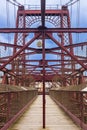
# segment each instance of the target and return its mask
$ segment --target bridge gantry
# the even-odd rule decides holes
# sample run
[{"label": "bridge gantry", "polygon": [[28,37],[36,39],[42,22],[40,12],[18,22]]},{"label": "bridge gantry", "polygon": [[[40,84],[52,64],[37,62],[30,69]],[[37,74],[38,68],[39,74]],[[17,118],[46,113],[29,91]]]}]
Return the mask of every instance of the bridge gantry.
[{"label": "bridge gantry", "polygon": [[83,48],[85,47],[87,43],[86,42],[80,43],[73,43],[73,33],[85,33],[87,32],[87,28],[71,28],[71,24],[69,10],[67,6],[65,5],[62,6],[61,9],[57,8],[53,9],[47,8],[45,0],[44,0],[42,1],[41,2],[41,7],[36,9],[32,9],[32,8],[26,10],[24,6],[23,5],[19,5],[17,12],[16,24],[16,28],[0,28],[0,33],[13,33],[14,35],[14,42],[13,44],[0,42],[0,46],[5,47],[11,48],[12,49],[12,53],[8,56],[2,56],[0,61],[1,67],[0,65],[0,70],[4,73],[1,77],[2,81],[1,80],[2,84],[14,85],[21,86],[25,86],[29,87],[32,82],[34,86],[36,81],[37,82],[42,82],[43,84],[43,128],[45,128],[45,83],[48,82],[52,82],[53,86],[56,81],[60,87],[64,86],[75,85],[81,84],[86,81],[86,77],[83,73],[87,70],[86,61],[86,49],[82,50],[82,49],[79,50],[84,51],[85,51],[84,56],[77,55],[74,50],[79,47]]}]

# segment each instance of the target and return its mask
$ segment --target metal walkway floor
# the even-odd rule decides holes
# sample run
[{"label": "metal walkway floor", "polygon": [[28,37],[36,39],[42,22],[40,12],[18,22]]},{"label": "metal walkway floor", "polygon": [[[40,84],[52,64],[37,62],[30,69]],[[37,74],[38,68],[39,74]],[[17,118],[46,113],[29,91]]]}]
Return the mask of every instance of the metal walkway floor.
[{"label": "metal walkway floor", "polygon": [[10,130],[82,130],[77,126],[76,126],[72,120],[59,108],[51,98],[47,95],[46,98],[46,129],[42,129],[42,96],[38,96],[37,98],[29,108],[21,117],[12,127],[13,128],[7,129]]}]

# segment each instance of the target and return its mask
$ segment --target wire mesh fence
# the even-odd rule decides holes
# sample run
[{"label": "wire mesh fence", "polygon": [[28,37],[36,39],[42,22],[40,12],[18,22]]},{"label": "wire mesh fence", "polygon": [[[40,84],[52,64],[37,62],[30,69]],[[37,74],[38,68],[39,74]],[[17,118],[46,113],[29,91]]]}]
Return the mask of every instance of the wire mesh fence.
[{"label": "wire mesh fence", "polygon": [[29,91],[24,91],[10,92],[0,92],[0,128],[1,128],[7,123],[17,114],[28,104],[30,103],[28,102],[32,102],[30,101],[34,99],[32,98],[35,98],[37,94],[37,90],[27,90]]},{"label": "wire mesh fence", "polygon": [[49,92],[51,97],[55,100],[58,105],[64,109],[66,113],[68,113],[71,118],[80,126],[85,130],[87,129],[87,92],[83,91],[85,92],[81,91],[65,91],[61,90],[63,91],[58,90],[60,91],[56,90],[52,90]]}]

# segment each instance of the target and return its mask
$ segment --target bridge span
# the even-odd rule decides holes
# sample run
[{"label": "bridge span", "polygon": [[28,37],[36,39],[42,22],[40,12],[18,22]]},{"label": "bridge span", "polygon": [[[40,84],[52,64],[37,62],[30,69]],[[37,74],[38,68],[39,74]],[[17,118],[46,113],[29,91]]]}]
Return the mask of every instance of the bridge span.
[{"label": "bridge span", "polygon": [[[50,130],[74,130],[87,130],[87,92],[85,91],[78,91],[72,90],[74,91],[68,90],[57,90],[52,88],[48,93],[45,93],[45,101],[44,112],[43,109],[43,93],[41,94],[42,93],[39,94],[37,90],[33,88],[34,89],[24,90],[15,90],[17,91],[12,90],[0,92],[0,130],[39,130],[43,129]],[[16,89],[17,89],[16,85],[15,88]],[[45,126],[45,127],[42,126],[46,125]]]},{"label": "bridge span", "polygon": [[[62,110],[61,109],[59,106],[57,106],[55,102],[51,99],[49,95],[47,95],[46,98],[46,128],[43,130],[81,130],[81,128],[76,125],[66,113]],[[42,96],[40,95],[38,96],[37,96],[36,100],[30,105],[26,111],[14,124],[15,125],[11,125],[13,126],[8,129],[9,130],[40,130],[44,129],[42,127],[42,121],[43,123],[42,118]]]}]

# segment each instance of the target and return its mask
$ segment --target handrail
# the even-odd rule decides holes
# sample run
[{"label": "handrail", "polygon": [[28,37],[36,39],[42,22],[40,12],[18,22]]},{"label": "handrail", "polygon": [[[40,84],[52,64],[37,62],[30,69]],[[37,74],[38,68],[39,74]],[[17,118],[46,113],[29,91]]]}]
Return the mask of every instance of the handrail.
[{"label": "handrail", "polygon": [[36,97],[37,95],[37,90],[29,90],[25,91],[21,91],[5,92],[0,92],[0,98],[3,100],[0,100],[0,130],[5,130],[19,117],[25,110]]},{"label": "handrail", "polygon": [[87,92],[85,91],[68,91],[62,90],[64,91],[60,90],[61,91],[57,90],[50,90],[50,95],[55,102],[71,117],[77,124],[78,125],[82,128],[84,129],[82,130],[87,130]]}]

